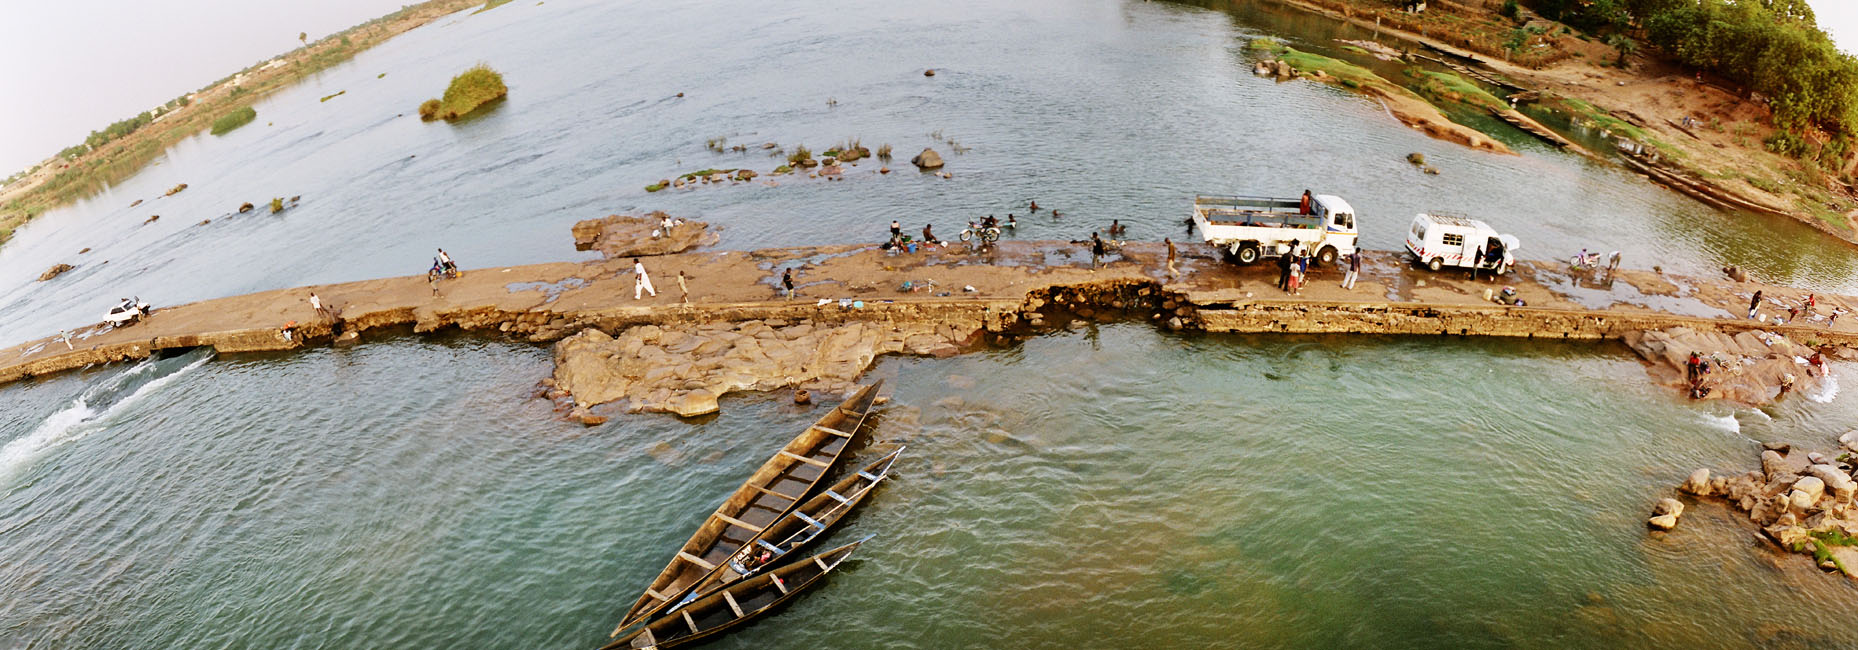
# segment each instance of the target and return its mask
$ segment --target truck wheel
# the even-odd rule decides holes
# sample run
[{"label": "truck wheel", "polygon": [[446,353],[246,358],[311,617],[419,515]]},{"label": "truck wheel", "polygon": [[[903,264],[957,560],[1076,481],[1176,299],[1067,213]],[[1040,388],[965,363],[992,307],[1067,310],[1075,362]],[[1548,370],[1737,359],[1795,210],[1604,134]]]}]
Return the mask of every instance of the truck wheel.
[{"label": "truck wheel", "polygon": [[1437,272],[1441,270],[1443,265],[1442,258],[1432,258],[1427,264],[1427,266],[1430,271]]},{"label": "truck wheel", "polygon": [[1320,250],[1317,256],[1317,264],[1326,266],[1334,264],[1338,256],[1337,250],[1333,247],[1326,246]]},{"label": "truck wheel", "polygon": [[1261,256],[1261,252],[1259,246],[1255,244],[1245,244],[1240,247],[1236,254],[1239,263],[1248,265],[1257,262]]}]

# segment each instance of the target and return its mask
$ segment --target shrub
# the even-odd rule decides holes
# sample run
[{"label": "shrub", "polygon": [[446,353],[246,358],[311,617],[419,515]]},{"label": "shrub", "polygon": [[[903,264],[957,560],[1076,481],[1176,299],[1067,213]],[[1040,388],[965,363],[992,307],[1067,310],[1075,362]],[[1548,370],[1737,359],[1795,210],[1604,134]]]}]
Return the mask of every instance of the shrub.
[{"label": "shrub", "polygon": [[1516,0],[1504,0],[1500,10],[1500,14],[1513,20],[1519,18],[1520,13],[1520,9]]},{"label": "shrub", "polygon": [[793,153],[788,156],[787,160],[792,164],[798,164],[802,161],[809,160],[813,157],[811,152],[805,145],[798,145]]},{"label": "shrub", "polygon": [[434,117],[427,117],[426,109],[435,99],[422,104],[421,113],[423,119],[440,119],[453,120],[463,116],[484,105],[507,95],[508,90],[500,74],[481,62],[453,78],[447,89],[431,112]]},{"label": "shrub", "polygon": [[429,121],[437,119],[438,113],[442,103],[437,99],[430,99],[421,103],[418,110],[419,115],[423,121]]},{"label": "shrub", "polygon": [[283,200],[281,197],[274,197],[270,203],[270,207],[271,213],[275,214],[283,211],[284,207]]},{"label": "shrub", "polygon": [[212,123],[210,132],[214,135],[221,135],[249,123],[255,119],[256,113],[254,108],[246,106],[222,116]]}]

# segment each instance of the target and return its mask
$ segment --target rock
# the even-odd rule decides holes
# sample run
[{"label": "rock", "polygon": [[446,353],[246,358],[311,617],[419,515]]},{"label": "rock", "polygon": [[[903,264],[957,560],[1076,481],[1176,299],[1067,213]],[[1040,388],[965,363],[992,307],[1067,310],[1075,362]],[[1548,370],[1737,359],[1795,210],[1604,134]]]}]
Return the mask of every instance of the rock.
[{"label": "rock", "polygon": [[38,277],[38,281],[43,282],[56,277],[61,274],[74,268],[73,266],[63,263],[58,263],[49,268]]},{"label": "rock", "polygon": [[152,215],[143,222],[143,226],[144,225],[158,221],[161,215]]},{"label": "rock", "polygon": [[748,181],[758,176],[757,173],[751,170],[745,169],[737,170],[736,179],[740,181]]},{"label": "rock", "polygon": [[[1793,511],[1803,512],[1809,510],[1817,502],[1817,498],[1813,494],[1804,490],[1796,489],[1789,492],[1787,496],[1786,503],[1787,508]],[[1823,492],[1823,483],[1820,488]],[[1818,479],[1810,479],[1816,482]]]},{"label": "rock", "polygon": [[1648,519],[1648,525],[1653,528],[1663,531],[1668,531],[1674,529],[1678,522],[1678,516],[1666,514],[1654,516]]},{"label": "rock", "polygon": [[803,405],[810,404],[812,401],[811,393],[807,390],[803,389],[794,390],[793,397],[794,403]]},{"label": "rock", "polygon": [[1806,505],[1797,507],[1803,509],[1809,507],[1825,495],[1827,484],[1821,479],[1815,476],[1804,476],[1793,483],[1793,492],[1805,496]]},{"label": "rock", "polygon": [[79,251],[79,254],[85,254],[91,251],[92,250],[90,247],[86,247]]},{"label": "rock", "polygon": [[1815,478],[1821,481],[1825,490],[1831,493],[1837,501],[1848,502],[1858,490],[1858,483],[1846,472],[1831,464],[1817,464],[1808,467],[1805,471],[1808,477]]},{"label": "rock", "polygon": [[944,162],[940,155],[931,148],[927,148],[915,157],[911,159],[911,163],[922,169],[937,169],[943,166]]},{"label": "rock", "polygon": [[1416,153],[1409,153],[1406,157],[1407,162],[1416,165],[1422,166],[1426,164],[1426,159],[1424,154],[1415,152]]},{"label": "rock", "polygon": [[666,213],[655,211],[644,216],[612,215],[603,218],[583,220],[575,224],[572,229],[577,250],[598,250],[607,259],[627,259],[633,257],[675,253],[714,243],[719,238],[704,222],[682,221],[665,233],[661,226]]},{"label": "rock", "polygon": [[595,426],[606,423],[609,418],[601,415],[597,415],[587,411],[583,410],[575,419],[585,426]]},{"label": "rock", "polygon": [[923,74],[926,77],[931,77],[935,76],[936,72],[934,69],[926,69]]},{"label": "rock", "polygon": [[1423,173],[1430,175],[1438,175],[1440,171],[1436,168],[1428,165],[1423,168]]},{"label": "rock", "polygon": [[878,170],[880,174],[888,174],[892,171],[886,166],[882,167]]},{"label": "rock", "polygon": [[1667,497],[1659,500],[1654,509],[1654,515],[1664,515],[1679,516],[1683,513],[1684,507],[1680,501]]},{"label": "rock", "polygon": [[1680,491],[1699,496],[1709,496],[1711,492],[1710,470],[1706,468],[1700,468],[1692,473],[1680,487]]},{"label": "rock", "polygon": [[1762,474],[1771,479],[1781,473],[1787,472],[1787,465],[1782,454],[1770,449],[1762,451],[1761,460]]},{"label": "rock", "polygon": [[237,212],[241,213],[245,213],[250,211],[254,209],[254,205],[249,202],[245,202],[238,208]]},{"label": "rock", "polygon": [[719,405],[716,394],[704,389],[697,389],[674,396],[664,405],[667,410],[681,417],[692,417],[717,412]]},{"label": "rock", "polygon": [[1791,444],[1782,442],[1764,442],[1760,444],[1764,450],[1774,451],[1784,455],[1791,451]]},{"label": "rock", "polygon": [[1837,439],[1847,451],[1858,453],[1858,430],[1853,430],[1843,434]]}]

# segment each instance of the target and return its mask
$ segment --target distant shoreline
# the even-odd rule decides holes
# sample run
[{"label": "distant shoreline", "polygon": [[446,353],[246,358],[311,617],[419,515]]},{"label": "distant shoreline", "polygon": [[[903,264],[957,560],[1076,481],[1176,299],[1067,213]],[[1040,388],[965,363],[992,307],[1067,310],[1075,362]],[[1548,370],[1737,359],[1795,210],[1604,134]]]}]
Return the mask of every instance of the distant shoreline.
[{"label": "distant shoreline", "polygon": [[0,246],[9,241],[14,230],[45,212],[89,196],[104,187],[132,177],[175,144],[203,132],[218,117],[251,105],[316,73],[347,62],[356,55],[401,34],[467,8],[484,5],[484,0],[428,0],[349,28],[289,52],[255,63],[189,96],[191,101],[122,137],[72,159],[48,158],[37,172],[0,192]]}]

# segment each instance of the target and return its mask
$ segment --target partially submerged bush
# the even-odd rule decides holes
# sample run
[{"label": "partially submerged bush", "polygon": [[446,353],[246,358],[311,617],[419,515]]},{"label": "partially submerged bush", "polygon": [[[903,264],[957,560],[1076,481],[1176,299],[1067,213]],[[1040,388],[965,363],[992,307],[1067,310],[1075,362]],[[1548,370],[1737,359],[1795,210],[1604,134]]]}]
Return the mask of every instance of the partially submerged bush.
[{"label": "partially submerged bush", "polygon": [[231,112],[218,118],[212,123],[210,131],[212,135],[221,135],[249,123],[255,119],[256,113],[254,108],[247,106]]},{"label": "partially submerged bush", "polygon": [[[454,77],[440,100],[429,100],[420,106],[421,119],[429,120],[436,119],[455,120],[486,104],[506,96],[508,90],[499,73],[481,63]],[[427,109],[435,103],[429,114]]]},{"label": "partially submerged bush", "polygon": [[438,99],[430,99],[421,103],[418,109],[419,114],[422,120],[426,121],[430,121],[437,118],[441,103]]}]

